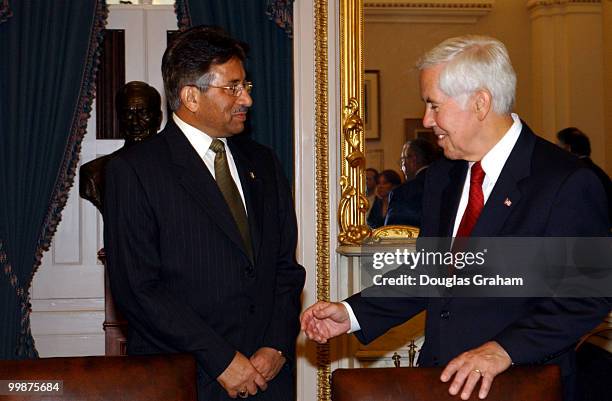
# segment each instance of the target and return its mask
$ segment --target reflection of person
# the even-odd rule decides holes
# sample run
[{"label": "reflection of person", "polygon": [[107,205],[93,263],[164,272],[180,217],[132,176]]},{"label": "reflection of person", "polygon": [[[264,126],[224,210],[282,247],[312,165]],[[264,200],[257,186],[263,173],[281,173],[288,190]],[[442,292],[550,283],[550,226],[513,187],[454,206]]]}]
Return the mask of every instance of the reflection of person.
[{"label": "reflection of person", "polygon": [[[156,89],[143,82],[133,81],[124,85],[116,94],[116,108],[119,124],[119,130],[125,141],[123,150],[148,138],[155,134],[159,128],[162,120],[161,99]],[[109,161],[116,156],[116,152],[93,160],[81,166],[80,170],[79,189],[81,197],[93,203],[102,214],[103,211],[103,200],[105,184],[104,177],[105,167]]]},{"label": "reflection of person", "polygon": [[[433,129],[446,157],[430,166],[426,177],[421,235],[426,237],[459,236],[491,237],[500,236],[606,236],[605,196],[600,183],[592,172],[580,166],[576,159],[552,144],[536,136],[511,110],[514,99],[516,80],[505,46],[494,38],[466,36],[446,40],[425,55],[419,64],[421,96],[426,104],[424,125]],[[318,303],[304,311],[301,325],[309,338],[321,342],[352,330],[361,342],[367,343],[423,310],[427,310],[425,341],[419,356],[419,366],[446,366],[441,375],[441,381],[450,382],[449,392],[467,400],[480,381],[479,398],[485,398],[495,377],[512,365],[554,363],[561,365],[565,399],[570,400],[573,394],[573,346],[582,335],[597,325],[610,310],[610,302],[604,299],[514,298],[499,299],[455,298],[368,298],[358,293],[342,303]]]},{"label": "reflection of person", "polygon": [[370,197],[368,196],[374,195],[374,192],[376,188],[377,183],[377,179],[379,174],[377,170],[373,168],[368,168],[365,170],[366,178],[366,196]]},{"label": "reflection of person", "polygon": [[427,167],[434,161],[437,155],[435,146],[427,140],[419,138],[411,141],[407,141],[402,148],[401,163],[401,168],[407,180],[392,191],[389,197],[389,206],[384,225],[408,225],[418,227],[421,225],[421,217],[422,201],[426,172]]},{"label": "reflection of person", "polygon": [[258,394],[252,399],[273,401],[293,399],[293,361],[299,325],[300,296],[305,276],[304,270],[295,260],[297,229],[290,188],[278,160],[271,150],[238,133],[243,131],[248,110],[252,103],[250,95],[252,84],[246,80],[244,66],[246,47],[217,28],[200,26],[181,32],[165,51],[161,67],[165,89],[173,115],[163,131],[152,139],[120,154],[107,165],[105,241],[112,292],[129,323],[128,354],[190,352],[195,356],[198,366],[198,396],[200,400],[212,401]]},{"label": "reflection of person", "polygon": [[577,128],[573,127],[570,127],[563,129],[557,133],[558,145],[573,154],[577,156],[584,165],[595,173],[601,182],[605,189],[608,201],[608,215],[609,219],[612,219],[612,182],[606,172],[593,162],[590,157],[591,153],[591,148],[590,141],[587,135]]},{"label": "reflection of person", "polygon": [[366,219],[367,219],[375,201],[376,197],[375,192],[379,174],[377,170],[373,168],[368,168],[365,170],[366,180],[366,195],[368,202],[368,208],[366,214]]},{"label": "reflection of person", "polygon": [[388,208],[389,200],[389,195],[392,190],[401,184],[401,179],[398,173],[393,170],[383,170],[378,176],[377,184],[375,192],[375,199],[371,209],[367,217],[367,223],[370,228],[376,228],[381,227],[384,223]]}]

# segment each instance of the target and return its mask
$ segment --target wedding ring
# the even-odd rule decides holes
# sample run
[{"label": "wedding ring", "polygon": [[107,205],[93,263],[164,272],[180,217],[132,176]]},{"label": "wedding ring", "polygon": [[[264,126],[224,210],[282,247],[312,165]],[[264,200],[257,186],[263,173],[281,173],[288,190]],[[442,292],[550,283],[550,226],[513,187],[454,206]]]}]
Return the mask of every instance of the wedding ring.
[{"label": "wedding ring", "polygon": [[238,394],[239,397],[242,398],[247,398],[248,396],[248,392],[245,388],[244,390],[240,391]]},{"label": "wedding ring", "polygon": [[481,370],[477,369],[474,369],[473,371],[479,374],[481,377],[484,376],[484,375]]}]

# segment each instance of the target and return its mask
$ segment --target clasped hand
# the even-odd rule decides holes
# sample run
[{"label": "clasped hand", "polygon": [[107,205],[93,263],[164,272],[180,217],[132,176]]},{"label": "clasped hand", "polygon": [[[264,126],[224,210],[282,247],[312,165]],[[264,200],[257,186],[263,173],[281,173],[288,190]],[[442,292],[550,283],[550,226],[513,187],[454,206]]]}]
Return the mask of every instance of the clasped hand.
[{"label": "clasped hand", "polygon": [[350,320],[348,312],[345,306],[341,303],[332,303],[320,301],[305,310],[301,317],[301,328],[309,339],[313,340],[319,343],[326,343],[329,339],[348,332],[350,328]]},{"label": "clasped hand", "polygon": [[239,393],[246,391],[250,395],[255,395],[260,390],[265,391],[267,388],[267,382],[272,380],[278,373],[286,361],[285,357],[276,350],[268,347],[261,347],[250,359],[239,352],[236,352],[235,356],[230,364],[217,379],[222,386],[231,398],[236,398]]}]

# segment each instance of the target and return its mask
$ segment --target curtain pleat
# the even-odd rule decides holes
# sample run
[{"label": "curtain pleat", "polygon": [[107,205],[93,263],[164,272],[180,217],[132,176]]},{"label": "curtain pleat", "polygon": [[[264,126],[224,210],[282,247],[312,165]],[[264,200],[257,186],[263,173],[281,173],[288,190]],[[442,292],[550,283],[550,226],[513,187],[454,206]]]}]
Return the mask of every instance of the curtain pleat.
[{"label": "curtain pleat", "polygon": [[12,17],[0,25],[0,93],[0,335],[3,340],[0,344],[0,359],[37,357],[29,325],[29,288],[44,251],[48,248],[61,217],[61,211],[66,203],[68,192],[73,183],[81,142],[85,133],[95,89],[94,81],[99,49],[107,14],[106,0],[54,0],[23,0],[11,3]]},{"label": "curtain pleat", "polygon": [[293,110],[293,62],[292,39],[267,15],[269,0],[177,0],[176,8],[179,26],[215,25],[223,28],[233,36],[247,43],[250,48],[249,57],[246,64],[247,76],[254,82],[253,97],[254,103],[249,114],[247,129],[253,139],[274,149],[280,159],[287,177],[292,181],[293,173],[294,143]]}]

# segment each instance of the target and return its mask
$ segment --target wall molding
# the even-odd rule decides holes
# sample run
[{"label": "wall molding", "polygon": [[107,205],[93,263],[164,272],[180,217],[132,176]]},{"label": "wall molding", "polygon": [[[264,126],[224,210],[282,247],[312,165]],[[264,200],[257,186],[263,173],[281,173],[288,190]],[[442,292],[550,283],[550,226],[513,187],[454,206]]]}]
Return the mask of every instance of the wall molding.
[{"label": "wall molding", "polygon": [[436,23],[459,24],[474,24],[482,17],[493,11],[495,0],[476,0],[468,1],[462,0],[416,1],[378,1],[366,0],[364,4],[365,19],[367,23]]},{"label": "wall molding", "polygon": [[64,298],[60,299],[31,299],[32,308],[34,312],[92,312],[104,311],[104,298]]},{"label": "wall molding", "polygon": [[527,0],[527,9],[534,7],[539,6],[553,6],[557,5],[576,4],[601,4],[603,0]]},{"label": "wall molding", "polygon": [[581,14],[602,14],[602,0],[528,0],[526,6],[532,20],[533,19],[544,17],[558,15]]}]

